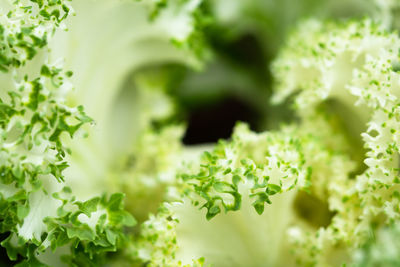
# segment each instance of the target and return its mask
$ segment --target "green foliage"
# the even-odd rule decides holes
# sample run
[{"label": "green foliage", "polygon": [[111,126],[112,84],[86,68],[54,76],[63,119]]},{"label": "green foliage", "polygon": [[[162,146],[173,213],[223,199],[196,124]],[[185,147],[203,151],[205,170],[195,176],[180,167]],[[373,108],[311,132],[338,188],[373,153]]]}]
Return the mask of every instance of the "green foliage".
[{"label": "green foliage", "polygon": [[[398,71],[400,40],[396,32],[398,1],[369,1],[367,5],[358,1],[298,1],[292,10],[288,10],[289,0],[278,4],[255,0],[250,1],[164,0],[121,1],[15,0],[0,3],[0,232],[4,238],[0,243],[15,266],[172,266],[314,266],[398,266],[398,222],[400,217],[399,168],[400,126],[399,75]],[[188,98],[196,99],[196,91],[217,88],[213,94],[222,98],[229,94],[243,96],[270,117],[280,118],[285,105],[275,109],[267,103],[271,94],[273,104],[293,102],[291,122],[269,130],[260,122],[262,132],[254,132],[244,123],[238,123],[230,139],[201,146],[188,146],[181,143],[185,127],[182,88],[188,89]],[[246,36],[261,47],[256,51],[257,63],[243,62],[246,52]],[[210,68],[199,77],[187,69]],[[351,20],[337,21],[348,16]],[[312,17],[298,22],[304,16]]]}]

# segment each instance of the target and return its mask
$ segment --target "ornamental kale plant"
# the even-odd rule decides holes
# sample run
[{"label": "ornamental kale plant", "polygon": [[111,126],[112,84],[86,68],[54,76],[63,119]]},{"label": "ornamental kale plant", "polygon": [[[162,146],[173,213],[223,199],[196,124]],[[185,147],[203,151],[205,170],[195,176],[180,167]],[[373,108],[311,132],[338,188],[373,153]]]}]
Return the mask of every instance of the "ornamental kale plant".
[{"label": "ornamental kale plant", "polygon": [[255,267],[294,266],[400,266],[400,230],[400,23],[398,19],[400,0],[281,0],[135,0],[1,0],[0,7],[0,266],[150,266],[154,267],[247,266]]}]

